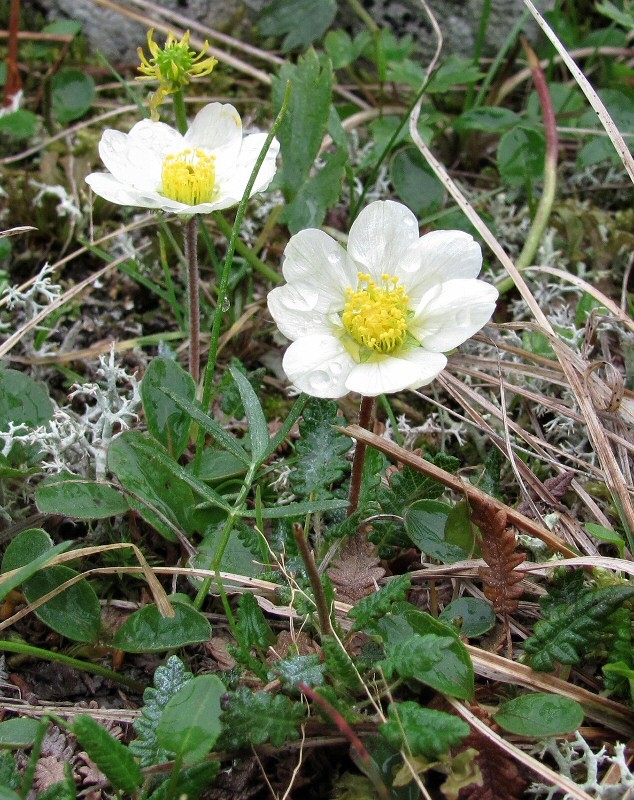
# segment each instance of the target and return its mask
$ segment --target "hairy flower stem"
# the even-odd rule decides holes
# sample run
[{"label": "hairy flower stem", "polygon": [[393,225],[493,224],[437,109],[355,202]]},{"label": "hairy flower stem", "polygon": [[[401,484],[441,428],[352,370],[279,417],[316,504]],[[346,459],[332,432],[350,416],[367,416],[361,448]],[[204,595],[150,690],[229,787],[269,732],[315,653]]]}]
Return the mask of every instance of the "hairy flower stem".
[{"label": "hairy flower stem", "polygon": [[320,632],[322,636],[333,635],[333,632],[327,600],[316,563],[312,552],[309,547],[302,525],[296,522],[293,526],[293,535],[299,551],[300,556],[306,568],[308,576],[313,592],[318,614]]},{"label": "hairy flower stem", "polygon": [[[516,268],[521,269],[531,265],[548,222],[555,199],[557,180],[558,139],[556,118],[545,74],[536,55],[523,35],[521,41],[527,56],[537,94],[541,104],[546,141],[546,149],[544,169],[544,183],[541,197],[523,248],[516,261]],[[514,286],[513,279],[508,275],[496,285],[501,295]]]},{"label": "hairy flower stem", "polygon": [[197,385],[200,375],[200,332],[199,277],[197,247],[197,239],[198,227],[197,216],[193,215],[184,224],[184,249],[188,267],[188,278],[187,282],[189,309],[189,372]]},{"label": "hairy flower stem", "polygon": [[173,93],[173,108],[176,122],[176,126],[180,133],[184,135],[187,132],[188,126],[184,97],[182,89]]},{"label": "hairy flower stem", "polygon": [[[363,470],[365,461],[366,445],[357,441],[353,461],[349,496],[349,504],[347,515],[349,516],[355,512],[358,506],[361,488]],[[363,396],[361,400],[358,425],[370,431],[375,404],[375,398],[371,397]]]}]

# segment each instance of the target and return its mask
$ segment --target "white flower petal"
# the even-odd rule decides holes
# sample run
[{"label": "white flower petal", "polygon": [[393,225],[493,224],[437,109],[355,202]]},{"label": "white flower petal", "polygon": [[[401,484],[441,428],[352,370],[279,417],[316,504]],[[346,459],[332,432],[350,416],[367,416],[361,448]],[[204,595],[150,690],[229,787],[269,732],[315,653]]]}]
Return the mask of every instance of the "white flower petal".
[{"label": "white flower petal", "polygon": [[439,353],[431,353],[420,348],[408,352],[397,357],[387,356],[379,360],[357,364],[350,373],[346,381],[346,387],[349,391],[353,391],[366,396],[377,396],[381,394],[397,392],[408,388],[413,389],[429,383],[443,370],[447,362],[446,357]]},{"label": "white flower petal", "polygon": [[290,381],[301,391],[316,397],[327,398],[338,398],[347,394],[346,380],[355,363],[339,339],[325,335],[310,335],[293,342],[286,351],[283,360],[283,367]]},{"label": "white flower petal", "polygon": [[165,203],[166,199],[157,193],[150,192],[146,193],[131,186],[120,182],[114,176],[107,173],[92,173],[86,177],[86,181],[95,193],[110,202],[121,205],[127,205],[153,209],[166,209]]},{"label": "white flower petal", "polygon": [[438,285],[428,290],[422,298],[410,326],[410,330],[427,350],[435,352],[445,352],[456,347],[482,328],[490,318],[494,311],[498,293],[494,286],[475,279],[454,279]]},{"label": "white flower petal", "polygon": [[348,244],[348,254],[364,272],[368,272],[376,281],[384,273],[401,277],[401,266],[404,254],[408,247],[419,238],[418,222],[414,214],[404,205],[391,201],[376,201],[367,206],[358,216],[350,230]]},{"label": "white flower petal", "polygon": [[201,148],[207,151],[212,151],[219,161],[225,160],[234,165],[240,151],[242,140],[242,122],[236,109],[231,104],[210,103],[199,111],[185,135],[186,146]]},{"label": "white flower petal", "polygon": [[319,293],[315,287],[302,286],[300,290],[295,284],[286,285],[274,288],[268,295],[268,308],[276,324],[283,335],[293,341],[301,337],[316,334],[332,335],[332,327],[324,313],[318,310],[319,302]]},{"label": "white flower petal", "polygon": [[426,291],[436,284],[455,279],[475,279],[479,273],[482,265],[482,254],[480,246],[468,233],[452,230],[440,230],[428,233],[410,246],[404,255],[402,263],[403,284],[412,301],[417,303]]},{"label": "white flower petal", "polygon": [[292,236],[284,251],[283,275],[288,282],[306,284],[316,288],[326,304],[334,311],[342,310],[345,303],[345,289],[357,287],[357,268],[343,248],[333,239],[325,233],[317,229],[306,229]]},{"label": "white flower petal", "polygon": [[179,133],[165,124],[148,120],[143,120],[135,125],[129,134],[110,129],[103,132],[99,145],[99,154],[105,166],[113,176],[123,183],[143,191],[155,191],[160,187],[163,158],[170,151],[182,149],[184,139]]},{"label": "white flower petal", "polygon": [[[267,137],[267,134],[255,134],[245,138],[237,156],[232,159],[217,155],[216,164],[216,179],[221,198],[233,198],[233,205],[241,200],[254,167]],[[251,192],[251,196],[266,189],[275,175],[276,167],[276,159],[279,152],[279,143],[275,138],[271,144],[257,175]]]}]

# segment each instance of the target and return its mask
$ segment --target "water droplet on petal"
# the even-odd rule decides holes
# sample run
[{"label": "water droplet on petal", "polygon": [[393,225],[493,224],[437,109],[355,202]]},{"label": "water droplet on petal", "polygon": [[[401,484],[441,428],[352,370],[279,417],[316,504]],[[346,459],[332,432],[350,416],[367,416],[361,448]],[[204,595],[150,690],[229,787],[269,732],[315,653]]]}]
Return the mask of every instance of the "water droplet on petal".
[{"label": "water droplet on petal", "polygon": [[222,311],[226,313],[229,309],[231,305],[230,301],[228,297],[225,297],[222,304]]},{"label": "water droplet on petal", "polygon": [[328,262],[334,265],[338,263],[339,261],[339,257],[337,253],[330,253],[327,258]]},{"label": "water droplet on petal", "polygon": [[321,390],[331,383],[330,376],[326,370],[317,370],[311,374],[308,381],[310,389],[317,391]]},{"label": "water droplet on petal", "polygon": [[330,369],[330,372],[333,377],[338,377],[341,373],[343,368],[341,363],[334,361],[329,365]]}]

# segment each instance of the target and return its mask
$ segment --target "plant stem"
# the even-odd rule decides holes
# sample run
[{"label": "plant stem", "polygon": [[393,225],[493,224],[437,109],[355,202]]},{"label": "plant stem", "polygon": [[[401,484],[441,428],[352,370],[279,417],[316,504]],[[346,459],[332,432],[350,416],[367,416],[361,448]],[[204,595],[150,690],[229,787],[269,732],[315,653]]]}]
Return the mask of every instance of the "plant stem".
[{"label": "plant stem", "polygon": [[197,244],[198,223],[196,215],[192,215],[184,224],[184,251],[188,266],[187,283],[189,310],[189,371],[196,384],[198,384],[200,373],[200,317],[199,278]]},{"label": "plant stem", "polygon": [[[549,219],[555,199],[557,182],[558,140],[556,118],[545,75],[537,57],[526,39],[522,36],[522,44],[525,50],[542,110],[546,140],[546,149],[544,169],[544,186],[532,223],[523,248],[516,261],[516,266],[519,270],[530,265],[536,253]],[[508,275],[496,285],[501,295],[515,286],[512,278]]]},{"label": "plant stem", "polygon": [[143,692],[145,684],[122,675],[100,665],[82,661],[65,655],[29,645],[20,642],[0,640],[0,651],[13,652],[31,656],[43,660],[61,663],[78,670],[99,675],[108,679],[126,686],[137,692]]},{"label": "plant stem", "polygon": [[176,123],[176,126],[180,133],[184,135],[188,128],[187,116],[186,111],[184,97],[182,89],[173,94],[173,106]]},{"label": "plant stem", "polygon": [[[255,254],[252,249],[238,239],[236,245],[236,250],[240,255],[244,257],[248,264],[261,274],[261,275],[277,285],[283,282],[282,277],[272,269]],[[227,221],[221,212],[215,212],[214,218],[218,227],[225,236],[229,239],[232,232],[232,227]]]},{"label": "plant stem", "polygon": [[301,557],[306,569],[313,593],[317,609],[320,631],[322,636],[333,635],[333,632],[327,600],[316,563],[312,552],[309,547],[302,525],[296,522],[293,526],[293,534]]},{"label": "plant stem", "polygon": [[[350,487],[349,498],[349,504],[347,515],[349,516],[357,510],[361,488],[363,469],[365,461],[366,445],[357,441],[353,461]],[[362,396],[360,407],[358,423],[360,427],[370,430],[375,403],[375,397]]]}]

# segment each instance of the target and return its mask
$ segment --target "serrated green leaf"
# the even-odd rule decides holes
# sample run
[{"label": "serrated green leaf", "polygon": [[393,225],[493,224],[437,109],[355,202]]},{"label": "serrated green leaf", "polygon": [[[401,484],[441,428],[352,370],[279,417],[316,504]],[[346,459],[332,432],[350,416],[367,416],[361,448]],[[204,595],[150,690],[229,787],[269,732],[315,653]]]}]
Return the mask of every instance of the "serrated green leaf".
[{"label": "serrated green leaf", "polygon": [[223,727],[222,738],[218,744],[225,750],[234,750],[269,742],[275,747],[280,747],[287,741],[292,741],[298,738],[298,725],[306,719],[306,709],[299,703],[294,702],[284,695],[275,695],[265,692],[253,692],[245,687],[240,687],[230,698],[221,718]]},{"label": "serrated green leaf", "polygon": [[411,578],[405,574],[392,579],[377,591],[361,599],[349,613],[350,617],[355,620],[353,630],[363,630],[371,620],[375,620],[386,614],[394,603],[405,599],[407,593],[411,587]]},{"label": "serrated green leaf", "polygon": [[12,789],[16,789],[20,786],[22,781],[20,772],[18,771],[14,755],[9,751],[4,751],[0,750],[0,786],[6,787],[7,791]]},{"label": "serrated green leaf", "polygon": [[286,223],[292,235],[306,228],[318,228],[323,224],[327,211],[336,205],[340,198],[348,155],[345,151],[341,150],[332,155],[324,156],[325,164],[316,173],[303,183],[292,200],[286,204],[279,220]]},{"label": "serrated green leaf", "polygon": [[168,387],[172,393],[190,402],[194,400],[196,388],[193,378],[175,360],[159,357],[153,359],[143,376],[140,389],[144,412],[149,432],[161,443],[174,458],[179,459],[187,445],[192,421],[190,415],[169,396],[163,390]]},{"label": "serrated green leaf", "polygon": [[118,489],[106,483],[89,480],[67,472],[61,472],[42,481],[38,486],[35,492],[36,505],[41,513],[54,514],[85,520],[102,519],[126,513],[130,509],[127,500]]},{"label": "serrated green leaf", "polygon": [[322,636],[321,641],[322,650],[325,656],[326,671],[331,681],[336,681],[353,691],[358,691],[362,686],[359,674],[355,668],[354,663],[351,657],[343,648],[341,643],[335,638],[331,636]]},{"label": "serrated green leaf", "polygon": [[287,111],[278,133],[282,158],[282,170],[277,172],[286,201],[292,201],[308,177],[319,150],[328,125],[332,93],[332,70],[329,63],[322,64],[314,50],[310,49],[306,54],[298,59],[297,65],[286,63],[282,66],[278,77],[273,79],[272,95],[275,114],[280,110],[285,96],[287,82],[290,81],[292,89]]},{"label": "serrated green leaf", "polygon": [[266,36],[285,36],[281,49],[285,53],[295,48],[305,48],[321,37],[333,21],[337,11],[337,5],[336,0],[321,0],[317,3],[312,0],[276,0],[264,8],[259,25],[260,33]]},{"label": "serrated green leaf", "polygon": [[173,754],[161,747],[158,742],[156,731],[163,711],[168,702],[193,676],[177,656],[170,656],[165,665],[159,666],[156,670],[154,676],[154,687],[149,687],[144,690],[143,696],[144,704],[141,710],[141,716],[134,721],[133,725],[138,737],[130,743],[129,750],[139,759],[141,767],[164,763],[172,758]]},{"label": "serrated green leaf", "polygon": [[216,778],[221,766],[220,762],[214,761],[205,761],[204,763],[198,764],[181,771],[177,777],[175,786],[171,787],[168,779],[157,789],[151,794],[149,800],[166,800],[169,796],[169,790],[173,790],[172,796],[178,798],[185,798],[189,800],[197,800],[205,789],[209,788]]},{"label": "serrated green leaf", "polygon": [[116,790],[125,792],[131,795],[139,788],[143,781],[143,777],[139,766],[129,749],[111,735],[97,722],[88,715],[78,715],[73,722],[73,731],[80,743],[91,759],[104,774]]},{"label": "serrated green leaf", "polygon": [[269,438],[267,422],[259,400],[249,381],[239,369],[231,368],[231,375],[236,383],[249,424],[249,429],[251,444],[252,463],[258,464],[266,457],[269,447]]},{"label": "serrated green leaf", "polygon": [[214,745],[221,731],[221,700],[227,689],[216,675],[202,675],[194,678],[181,687],[168,702],[161,716],[157,730],[157,737],[159,745],[172,752],[186,764],[190,765],[200,761],[208,754]]},{"label": "serrated green leaf", "polygon": [[181,647],[191,644],[208,641],[211,637],[211,627],[206,617],[191,606],[182,602],[173,602],[175,617],[162,617],[156,605],[148,605],[131,614],[112,638],[111,646],[125,652],[137,653],[158,652]]},{"label": "serrated green leaf", "polygon": [[571,733],[579,728],[584,718],[583,707],[575,700],[557,695],[542,693],[534,693],[520,696],[501,704],[493,716],[497,724],[509,732],[519,735],[541,738]]},{"label": "serrated green leaf", "polygon": [[408,752],[415,756],[422,756],[434,760],[446,753],[452,747],[461,743],[470,733],[470,726],[458,717],[435,709],[423,708],[413,701],[392,704],[388,708],[389,721],[379,726],[379,730],[392,747]]},{"label": "serrated green leaf", "polygon": [[274,667],[268,672],[269,680],[280,679],[282,683],[294,688],[299,681],[309,686],[320,686],[324,681],[325,664],[321,663],[318,653],[308,655],[296,656],[275,662]]},{"label": "serrated green leaf", "polygon": [[237,627],[241,643],[247,648],[257,647],[264,649],[275,641],[275,636],[253,594],[246,592],[241,596],[239,605]]},{"label": "serrated green leaf", "polygon": [[322,498],[331,485],[341,481],[349,470],[349,463],[342,457],[352,446],[350,438],[335,430],[333,426],[343,421],[337,415],[337,404],[333,401],[328,401],[312,399],[306,406],[303,413],[303,419],[299,426],[300,438],[296,444],[297,462],[289,478],[294,493],[302,497]]},{"label": "serrated green leaf", "polygon": [[546,147],[544,135],[535,129],[519,126],[504,134],[500,140],[497,152],[497,163],[501,178],[508,184],[512,186],[524,186],[527,181],[531,182],[543,180]]},{"label": "serrated green leaf", "polygon": [[426,90],[429,93],[443,93],[452,89],[456,89],[462,85],[475,83],[483,77],[483,73],[473,64],[473,60],[457,55],[452,55],[439,67],[430,80]]}]

